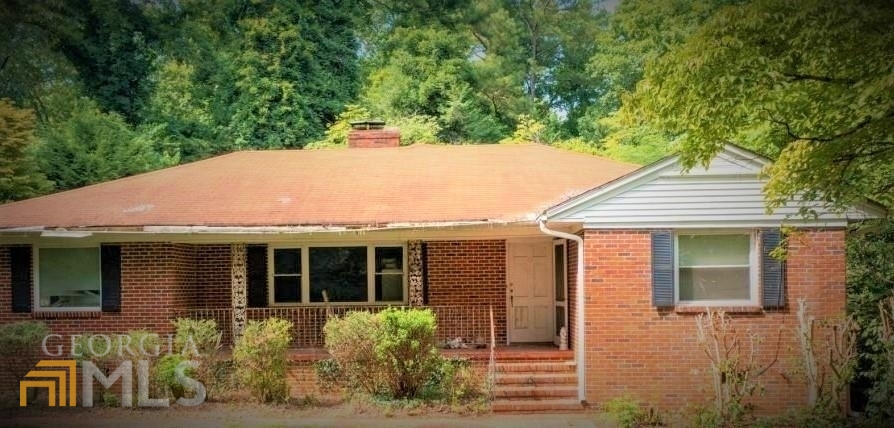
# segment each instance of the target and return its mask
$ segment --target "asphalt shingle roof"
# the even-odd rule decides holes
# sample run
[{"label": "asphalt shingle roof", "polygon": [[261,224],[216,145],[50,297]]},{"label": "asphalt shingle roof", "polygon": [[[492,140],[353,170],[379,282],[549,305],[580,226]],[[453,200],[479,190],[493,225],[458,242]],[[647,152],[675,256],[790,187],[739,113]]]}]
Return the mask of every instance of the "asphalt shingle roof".
[{"label": "asphalt shingle roof", "polygon": [[634,165],[535,144],[513,145],[418,145],[394,148],[311,150],[244,151],[37,198],[0,205],[0,228],[39,227],[237,226],[356,226],[440,222],[524,220],[550,206],[638,169]]}]

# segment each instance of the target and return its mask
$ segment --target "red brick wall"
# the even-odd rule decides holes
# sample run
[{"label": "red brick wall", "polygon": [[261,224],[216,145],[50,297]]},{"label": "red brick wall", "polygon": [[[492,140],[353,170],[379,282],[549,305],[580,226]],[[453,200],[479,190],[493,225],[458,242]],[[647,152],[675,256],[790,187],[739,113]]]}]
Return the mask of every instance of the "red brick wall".
[{"label": "red brick wall", "polygon": [[479,335],[489,340],[489,323],[487,313],[487,306],[492,304],[494,312],[496,340],[498,344],[506,342],[506,246],[504,240],[471,240],[467,241],[433,241],[427,243],[428,304],[434,306],[447,305],[468,307],[476,313],[457,314],[457,319],[445,319],[439,320],[441,328],[453,327],[457,335],[473,341]]},{"label": "red brick wall", "polygon": [[43,319],[58,334],[93,333],[116,333],[134,329],[147,329],[162,333],[171,332],[170,318],[174,312],[186,308],[192,300],[192,267],[194,260],[192,249],[188,245],[161,243],[122,244],[122,267],[121,313],[47,313],[43,314],[21,313],[11,313],[11,291],[9,257],[9,247],[0,247],[0,308],[0,322],[4,323],[35,318]]},{"label": "red brick wall", "polygon": [[231,308],[231,250],[230,245],[197,245],[194,247],[195,253],[194,276],[195,291],[193,307],[204,308]]},{"label": "red brick wall", "polygon": [[[689,404],[708,404],[711,394],[709,361],[696,342],[695,314],[678,313],[673,310],[656,310],[651,304],[650,231],[627,230],[623,231],[585,231],[586,344],[587,400],[592,404],[600,405],[613,398],[627,394],[658,408],[679,409]],[[754,400],[758,413],[775,413],[781,410],[801,406],[806,402],[806,388],[796,373],[797,347],[795,336],[797,299],[804,296],[817,319],[843,314],[845,303],[845,233],[841,230],[812,230],[791,241],[787,263],[787,308],[754,314],[732,313],[734,323],[741,330],[749,329],[763,336],[766,359],[771,359],[781,329],[779,360],[761,379],[766,389],[763,396]]]}]

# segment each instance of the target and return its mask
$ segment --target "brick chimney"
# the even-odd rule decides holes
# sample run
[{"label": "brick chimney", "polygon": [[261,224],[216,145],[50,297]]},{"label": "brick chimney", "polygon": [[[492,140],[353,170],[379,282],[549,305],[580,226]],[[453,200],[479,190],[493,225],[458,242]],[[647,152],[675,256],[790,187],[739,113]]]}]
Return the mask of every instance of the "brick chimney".
[{"label": "brick chimney", "polygon": [[351,129],[348,134],[348,146],[351,148],[371,148],[398,147],[400,143],[400,133],[398,129],[394,128],[385,128],[385,122],[381,120],[363,120],[350,122]]}]

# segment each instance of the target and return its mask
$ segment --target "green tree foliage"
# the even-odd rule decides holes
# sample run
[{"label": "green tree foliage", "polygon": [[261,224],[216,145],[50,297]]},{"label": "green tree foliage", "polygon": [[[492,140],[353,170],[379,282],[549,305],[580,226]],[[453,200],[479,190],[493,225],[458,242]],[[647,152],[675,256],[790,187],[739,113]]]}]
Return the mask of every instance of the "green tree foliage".
[{"label": "green tree foliage", "polygon": [[114,113],[103,113],[90,99],[81,99],[67,105],[71,115],[44,124],[39,131],[41,142],[37,148],[37,157],[48,178],[54,182],[57,189],[64,190],[135,174],[171,165],[172,161],[159,155],[154,149],[151,141],[131,129],[121,116]]},{"label": "green tree foliage", "polygon": [[238,52],[234,57],[236,94],[232,120],[228,131],[237,147],[270,148],[299,147],[323,135],[326,125],[333,122],[344,106],[356,93],[358,69],[356,61],[357,44],[353,33],[351,11],[355,3],[324,0],[311,5],[301,2],[284,0],[273,2],[251,2],[236,24],[242,34]]},{"label": "green tree foliage", "polygon": [[32,110],[19,108],[12,104],[11,100],[0,98],[0,202],[6,202],[39,195],[46,192],[52,185],[40,171],[33,155],[35,120],[35,116]]},{"label": "green tree foliage", "polygon": [[851,231],[847,244],[847,287],[848,295],[847,308],[861,327],[860,334],[860,365],[862,369],[858,374],[858,380],[861,384],[870,385],[868,389],[869,402],[866,410],[871,417],[883,420],[890,420],[894,415],[894,383],[894,368],[885,356],[893,351],[887,348],[893,344],[882,341],[880,333],[883,329],[879,308],[879,304],[885,299],[894,295],[894,222],[884,221],[862,226]]},{"label": "green tree foliage", "polygon": [[679,146],[687,166],[709,161],[726,142],[735,142],[778,159],[768,170],[769,180],[766,190],[770,208],[777,207],[796,197],[824,201],[829,207],[842,208],[869,196],[888,206],[894,205],[894,70],[889,51],[894,42],[894,8],[890,2],[873,1],[857,3],[815,0],[795,3],[778,0],[757,0],[746,5],[723,8],[682,45],[649,65],[634,95],[625,101],[626,123],[636,125],[641,117],[655,129],[679,136]]},{"label": "green tree foliage", "polygon": [[142,106],[151,92],[151,82],[148,78],[152,69],[157,41],[154,28],[144,14],[144,5],[128,0],[78,0],[71,3],[71,7],[77,11],[76,17],[83,23],[81,33],[62,39],[62,51],[78,71],[89,95],[95,99],[104,111],[118,112],[129,124],[139,123]]}]

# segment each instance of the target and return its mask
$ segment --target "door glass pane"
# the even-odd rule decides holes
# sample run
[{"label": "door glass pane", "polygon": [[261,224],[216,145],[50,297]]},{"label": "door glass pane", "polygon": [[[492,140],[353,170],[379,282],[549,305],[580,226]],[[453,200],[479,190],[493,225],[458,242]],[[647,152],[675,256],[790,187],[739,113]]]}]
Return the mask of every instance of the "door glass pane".
[{"label": "door glass pane", "polygon": [[309,249],[310,302],[323,302],[323,290],[327,292],[330,302],[364,302],[368,300],[367,283],[367,247],[318,247]]},{"label": "door glass pane", "polygon": [[555,287],[555,301],[565,301],[565,284],[566,280],[565,271],[565,245],[554,245],[554,258],[555,268],[554,266],[555,277],[554,281]]},{"label": "door glass pane", "polygon": [[99,307],[101,302],[100,295],[101,286],[100,271],[100,256],[98,247],[92,248],[41,248],[38,255],[39,303],[40,307]]}]

